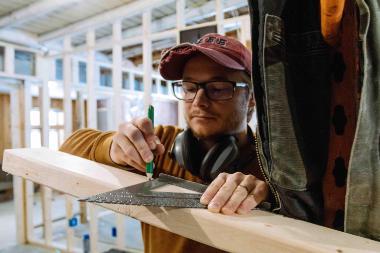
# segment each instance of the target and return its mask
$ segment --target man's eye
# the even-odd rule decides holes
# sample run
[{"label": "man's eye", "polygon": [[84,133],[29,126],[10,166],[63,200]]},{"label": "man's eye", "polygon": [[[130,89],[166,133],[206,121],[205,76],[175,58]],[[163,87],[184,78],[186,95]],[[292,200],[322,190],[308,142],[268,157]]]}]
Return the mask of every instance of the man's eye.
[{"label": "man's eye", "polygon": [[183,86],[184,91],[189,93],[193,93],[197,91],[197,89],[193,87],[186,87],[188,88],[184,87]]},{"label": "man's eye", "polygon": [[223,93],[228,91],[228,89],[225,89],[221,88],[223,89],[217,88],[212,88],[208,90],[213,93]]}]

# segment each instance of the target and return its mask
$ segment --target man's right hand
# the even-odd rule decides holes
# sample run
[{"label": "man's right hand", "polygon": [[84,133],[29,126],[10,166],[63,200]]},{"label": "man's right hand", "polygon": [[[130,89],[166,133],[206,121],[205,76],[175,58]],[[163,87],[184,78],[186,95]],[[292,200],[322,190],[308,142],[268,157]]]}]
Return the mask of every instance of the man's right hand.
[{"label": "man's right hand", "polygon": [[139,118],[127,123],[122,123],[119,127],[117,133],[113,137],[113,141],[111,146],[110,155],[111,159],[116,163],[123,166],[131,166],[145,173],[145,164],[152,161],[155,155],[160,155],[164,153],[165,149],[156,135],[154,135],[154,129],[152,123],[148,118],[144,117],[145,118]]}]

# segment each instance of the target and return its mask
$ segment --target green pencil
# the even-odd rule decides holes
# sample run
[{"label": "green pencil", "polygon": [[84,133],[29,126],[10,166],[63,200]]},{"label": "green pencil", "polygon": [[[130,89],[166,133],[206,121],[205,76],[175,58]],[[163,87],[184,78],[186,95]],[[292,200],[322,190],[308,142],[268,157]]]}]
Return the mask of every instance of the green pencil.
[{"label": "green pencil", "polygon": [[[146,164],[146,175],[148,180],[152,180],[153,174],[153,170],[154,166],[153,163],[153,159],[152,161]],[[154,125],[154,107],[151,105],[149,105],[148,112],[148,117],[152,122],[153,127]]]}]

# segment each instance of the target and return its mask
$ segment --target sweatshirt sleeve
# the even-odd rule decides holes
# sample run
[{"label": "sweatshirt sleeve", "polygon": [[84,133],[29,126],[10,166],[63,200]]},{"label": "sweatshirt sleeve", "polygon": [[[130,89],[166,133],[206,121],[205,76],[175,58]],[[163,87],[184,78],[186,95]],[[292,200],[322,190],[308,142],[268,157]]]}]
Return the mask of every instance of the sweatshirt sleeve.
[{"label": "sweatshirt sleeve", "polygon": [[320,0],[321,10],[321,30],[326,42],[331,46],[335,46],[339,41],[339,31],[341,22],[343,15],[346,0]]},{"label": "sweatshirt sleeve", "polygon": [[112,138],[115,132],[103,132],[92,129],[81,129],[74,132],[62,145],[59,150],[67,153],[108,165],[116,167],[121,167],[113,162],[110,156],[110,150],[112,142]]}]

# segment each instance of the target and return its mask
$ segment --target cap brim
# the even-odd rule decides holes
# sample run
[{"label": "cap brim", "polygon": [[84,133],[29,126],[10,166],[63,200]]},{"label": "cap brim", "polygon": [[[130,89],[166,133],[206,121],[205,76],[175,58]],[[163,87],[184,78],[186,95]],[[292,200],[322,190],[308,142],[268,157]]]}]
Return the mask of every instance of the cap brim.
[{"label": "cap brim", "polygon": [[[178,80],[182,79],[183,71],[185,65],[189,59],[197,53],[201,53],[208,57],[212,60],[221,65],[228,68],[236,70],[245,70],[245,67],[240,64],[230,57],[223,53],[214,49],[201,47],[195,44],[188,43],[179,45],[168,50],[162,57],[160,64],[159,69],[161,76],[167,80]],[[175,51],[179,48],[188,49],[180,52]]]}]

